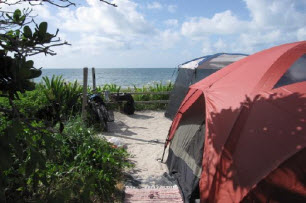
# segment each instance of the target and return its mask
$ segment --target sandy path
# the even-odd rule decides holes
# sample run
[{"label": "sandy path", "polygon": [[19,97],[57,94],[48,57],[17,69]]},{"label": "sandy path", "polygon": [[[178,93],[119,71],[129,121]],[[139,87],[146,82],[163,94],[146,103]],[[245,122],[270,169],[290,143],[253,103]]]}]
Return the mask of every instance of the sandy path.
[{"label": "sandy path", "polygon": [[162,176],[167,170],[166,165],[160,162],[163,151],[164,144],[171,122],[172,121],[164,117],[164,112],[160,111],[138,111],[133,115],[128,116],[118,112],[114,112],[115,122],[109,124],[109,132],[102,134],[108,139],[115,137],[127,146],[127,150],[132,156],[130,159],[135,165],[134,169],[127,172],[134,178],[142,183],[141,185],[145,185],[147,184],[152,185],[157,178]]}]

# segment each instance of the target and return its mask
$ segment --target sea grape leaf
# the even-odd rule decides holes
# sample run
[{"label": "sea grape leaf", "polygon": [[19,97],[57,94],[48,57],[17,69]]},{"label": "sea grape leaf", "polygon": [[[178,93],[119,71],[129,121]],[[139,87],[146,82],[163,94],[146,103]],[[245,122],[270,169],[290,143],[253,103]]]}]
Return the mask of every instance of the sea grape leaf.
[{"label": "sea grape leaf", "polygon": [[45,33],[46,35],[48,25],[47,22],[43,22],[41,23],[40,23],[38,31],[39,31],[39,37],[41,40],[44,39]]},{"label": "sea grape leaf", "polygon": [[18,9],[17,9],[14,11],[13,18],[15,22],[19,22],[20,21],[21,11]]},{"label": "sea grape leaf", "polygon": [[24,29],[24,36],[27,38],[31,38],[32,36],[32,32],[29,26],[25,26]]},{"label": "sea grape leaf", "polygon": [[33,68],[34,64],[33,60],[30,60],[26,61],[26,67],[30,69],[31,68]]}]

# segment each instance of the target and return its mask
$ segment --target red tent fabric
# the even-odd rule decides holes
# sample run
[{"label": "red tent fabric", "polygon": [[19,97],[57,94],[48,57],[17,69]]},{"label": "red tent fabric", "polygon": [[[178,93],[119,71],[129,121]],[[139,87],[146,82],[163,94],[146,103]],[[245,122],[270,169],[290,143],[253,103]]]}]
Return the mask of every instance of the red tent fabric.
[{"label": "red tent fabric", "polygon": [[302,176],[305,180],[306,168],[305,148],[306,144],[306,82],[299,82],[276,88],[274,86],[297,59],[306,54],[306,41],[302,41],[270,48],[247,57],[224,68],[214,74],[191,86],[187,95],[181,105],[170,129],[169,133],[168,142],[172,139],[183,115],[198,99],[205,98],[206,125],[205,140],[200,183],[200,192],[201,202],[235,202],[246,201],[251,198],[266,201],[276,189],[280,191],[286,190],[298,196],[306,196],[306,187],[301,182]]}]

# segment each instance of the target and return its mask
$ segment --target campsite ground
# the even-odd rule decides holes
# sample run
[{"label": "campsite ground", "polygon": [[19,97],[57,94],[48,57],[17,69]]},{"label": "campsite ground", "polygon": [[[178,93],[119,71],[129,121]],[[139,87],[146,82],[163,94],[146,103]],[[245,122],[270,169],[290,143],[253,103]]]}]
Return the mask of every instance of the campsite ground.
[{"label": "campsite ground", "polygon": [[164,112],[160,111],[138,111],[133,115],[127,115],[117,112],[114,113],[115,118],[115,122],[109,124],[109,132],[103,134],[107,139],[118,143],[116,144],[127,146],[127,150],[131,155],[130,160],[136,165],[133,169],[127,172],[129,178],[128,179],[126,184],[130,186],[142,187],[149,186],[169,186],[172,184],[164,173],[168,171],[166,165],[160,162],[162,156],[164,144],[171,122],[172,121],[164,117]]}]

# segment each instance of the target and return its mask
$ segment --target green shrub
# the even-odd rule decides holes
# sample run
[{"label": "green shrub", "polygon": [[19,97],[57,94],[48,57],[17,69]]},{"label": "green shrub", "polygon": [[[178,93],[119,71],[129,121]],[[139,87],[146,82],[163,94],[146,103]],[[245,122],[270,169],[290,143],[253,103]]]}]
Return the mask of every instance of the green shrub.
[{"label": "green shrub", "polygon": [[[53,76],[51,80],[44,78],[45,83],[37,85],[35,90],[22,93],[17,93],[20,99],[14,101],[15,107],[21,113],[20,117],[12,118],[10,113],[6,114],[5,111],[0,112],[0,202],[90,202],[94,200],[100,199],[104,202],[112,202],[116,191],[115,184],[122,179],[122,172],[124,168],[130,166],[127,160],[128,153],[123,149],[119,148],[115,148],[105,140],[95,136],[93,130],[85,126],[80,117],[80,108],[81,104],[79,98],[82,88],[76,83],[65,83],[62,78]],[[56,109],[61,116],[60,121],[64,123],[66,127],[62,133],[57,133],[44,122],[46,118],[37,117],[41,110],[56,104],[60,104],[60,109]],[[0,98],[0,107],[8,110],[12,110],[7,98]],[[74,114],[79,115],[75,118],[71,118]]]},{"label": "green shrub", "polygon": [[53,126],[57,123],[61,124],[60,125],[60,133],[64,128],[63,122],[67,120],[71,115],[75,115],[81,112],[81,102],[80,95],[82,91],[82,87],[76,81],[73,83],[65,82],[62,76],[54,76],[54,74],[50,80],[48,77],[43,77],[43,83],[41,84],[42,88],[42,92],[43,92],[47,101],[44,107],[40,108],[37,117],[44,120],[50,124],[47,125]]},{"label": "green shrub", "polygon": [[[29,91],[25,91],[24,93],[20,93],[19,91],[18,95],[19,99],[14,100],[14,103],[21,113],[28,117],[34,117],[37,111],[41,108],[48,104],[47,98],[45,96],[43,92],[44,89],[42,85],[36,84],[36,86],[35,90]],[[0,106],[6,107],[7,108],[11,108],[8,99],[3,97],[0,97]]]},{"label": "green shrub", "polygon": [[63,76],[57,76],[53,75],[51,79],[51,80],[47,77],[43,77],[43,84],[44,88],[43,91],[49,103],[53,107],[54,111],[62,117],[63,117],[67,118],[69,114],[70,115],[81,110],[81,104],[80,95],[82,92],[82,86],[79,85],[76,80],[74,83],[69,82],[65,82],[65,80],[61,77]]},{"label": "green shrub", "polygon": [[72,119],[67,122],[63,134],[53,133],[46,130],[42,130],[43,123],[31,123],[30,126],[22,122],[10,121],[1,116],[0,136],[1,150],[0,181],[0,200],[8,202],[26,202],[30,201],[55,202],[90,202],[94,199],[100,199],[104,202],[112,202],[114,197],[116,183],[121,180],[123,168],[130,166],[127,160],[127,154],[125,150],[120,148],[115,148],[110,144],[104,140],[93,135],[92,129],[87,128],[82,123],[81,118]]},{"label": "green shrub", "polygon": [[[67,157],[73,158],[72,164],[73,172],[71,172],[70,176],[78,179],[75,183],[75,189],[74,193],[77,194],[81,191],[84,192],[78,195],[80,199],[87,197],[94,194],[104,199],[109,201],[115,190],[115,184],[122,179],[122,169],[130,165],[127,161],[127,154],[125,150],[121,148],[115,148],[110,144],[104,140],[93,135],[92,129],[86,129],[80,118],[70,121],[66,126],[64,133],[65,137],[69,144],[71,155]],[[71,185],[70,178],[66,177],[69,188]]]},{"label": "green shrub", "polygon": [[[173,89],[173,85],[171,82],[165,85],[160,82],[161,83],[155,83],[152,85],[146,85],[141,88],[135,86],[132,88],[128,88],[124,91],[131,92],[143,93],[150,92],[167,92],[172,90]],[[137,101],[143,101],[162,100],[167,100],[169,99],[169,95],[165,94],[151,94],[153,95],[147,94],[142,95],[140,94],[136,94],[138,95],[133,95],[134,100]],[[167,106],[167,104],[158,103],[154,104],[141,104],[137,103],[139,104],[135,104],[135,109],[138,110],[164,110]]]},{"label": "green shrub", "polygon": [[106,84],[103,86],[101,87],[103,88],[99,87],[96,89],[101,92],[102,91],[118,92],[119,92],[121,88],[122,87],[115,84]]}]

